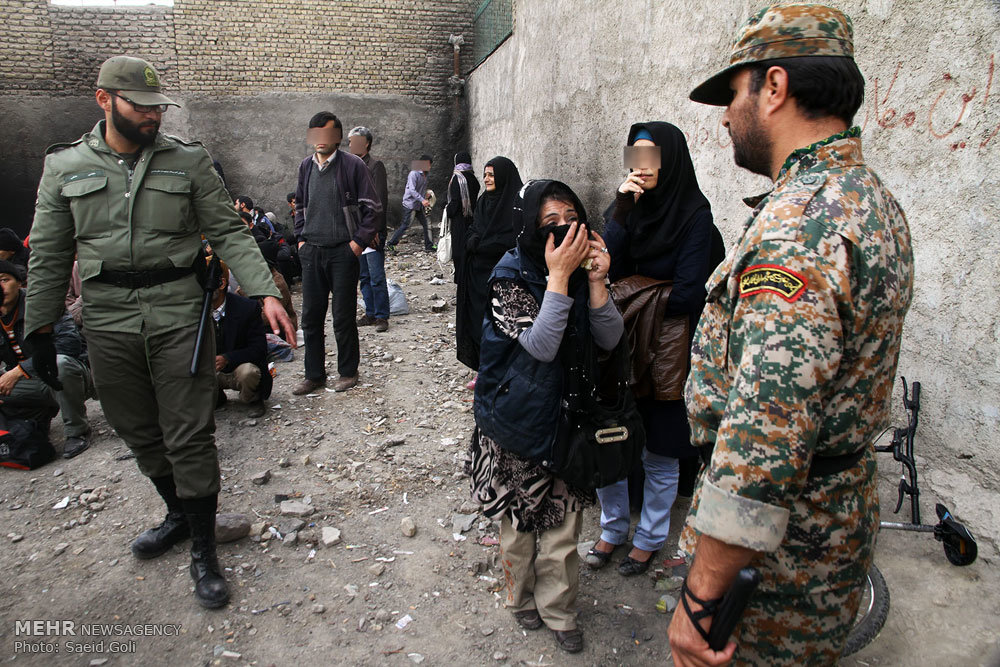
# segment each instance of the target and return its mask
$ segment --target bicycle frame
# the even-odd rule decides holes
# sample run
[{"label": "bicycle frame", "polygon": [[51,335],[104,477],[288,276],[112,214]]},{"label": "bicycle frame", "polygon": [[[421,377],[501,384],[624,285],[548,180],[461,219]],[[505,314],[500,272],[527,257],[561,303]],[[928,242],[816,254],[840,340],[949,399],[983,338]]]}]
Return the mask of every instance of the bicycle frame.
[{"label": "bicycle frame", "polygon": [[898,499],[893,513],[898,514],[907,495],[910,499],[911,521],[907,523],[882,521],[881,528],[918,532],[934,532],[935,526],[921,523],[919,501],[918,475],[914,455],[914,439],[919,420],[921,386],[919,382],[912,382],[912,397],[905,377],[902,377],[903,387],[903,403],[908,415],[908,426],[894,428],[892,441],[888,446],[875,446],[875,452],[892,453],[894,460],[902,464],[902,470],[898,488]]}]

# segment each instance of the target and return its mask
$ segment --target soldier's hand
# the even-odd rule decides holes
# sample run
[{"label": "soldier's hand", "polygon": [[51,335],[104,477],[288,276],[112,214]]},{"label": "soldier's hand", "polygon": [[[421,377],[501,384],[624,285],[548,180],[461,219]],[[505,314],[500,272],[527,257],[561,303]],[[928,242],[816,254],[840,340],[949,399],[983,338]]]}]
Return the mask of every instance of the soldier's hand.
[{"label": "soldier's hand", "polygon": [[[735,642],[729,642],[724,651],[719,652],[713,651],[697,630],[680,602],[675,610],[668,631],[668,636],[674,665],[678,667],[698,667],[724,665],[729,664],[736,648]],[[711,617],[701,620],[702,627],[707,631],[710,627]],[[692,611],[697,612],[700,607],[692,601],[688,601],[692,606]]]},{"label": "soldier's hand", "polygon": [[22,377],[22,372],[19,366],[15,366],[14,368],[0,375],[0,395],[5,396],[10,395],[15,385]]},{"label": "soldier's hand", "polygon": [[283,306],[279,300],[272,296],[268,296],[263,298],[262,308],[263,314],[272,330],[275,335],[280,335],[283,331],[285,334],[284,338],[293,348],[297,348],[297,337],[296,332]]},{"label": "soldier's hand", "polygon": [[228,363],[227,358],[223,355],[217,355],[215,358],[215,368],[216,372],[220,372],[224,370]]},{"label": "soldier's hand", "polygon": [[35,372],[40,379],[55,390],[60,392],[64,386],[58,377],[57,355],[53,339],[53,334],[49,332],[35,331],[27,337],[33,350],[32,360]]}]

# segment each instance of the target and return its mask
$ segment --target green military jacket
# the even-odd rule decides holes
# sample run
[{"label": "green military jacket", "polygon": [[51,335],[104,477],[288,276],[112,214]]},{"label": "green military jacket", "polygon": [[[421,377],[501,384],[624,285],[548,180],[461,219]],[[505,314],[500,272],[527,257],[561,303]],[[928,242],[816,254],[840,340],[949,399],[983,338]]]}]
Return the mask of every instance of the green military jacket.
[{"label": "green military jacket", "polygon": [[[681,545],[690,550],[697,532],[763,553],[757,564],[765,574],[762,589],[797,594],[836,589],[860,582],[869,563],[878,525],[878,504],[872,443],[888,422],[904,318],[911,302],[914,267],[908,223],[898,203],[863,161],[860,139],[851,136],[824,142],[805,152],[780,175],[773,191],[757,205],[737,244],[709,279],[707,303],[693,341],[691,367],[685,396],[694,445],[714,445],[711,461],[696,494]],[[824,477],[807,477],[813,456],[844,455],[868,449],[854,468]]]},{"label": "green military jacket", "polygon": [[163,284],[133,290],[91,280],[103,270],[129,271],[192,266],[201,251],[201,236],[205,235],[215,252],[228,264],[249,296],[280,296],[254,239],[237,214],[207,151],[201,146],[159,133],[153,145],[144,148],[133,169],[104,142],[104,121],[100,121],[93,130],[71,144],[59,144],[49,149],[38,191],[35,216],[31,231],[25,331],[30,332],[57,320],[61,314],[74,259],[78,258],[82,287],[84,324],[88,329],[132,333],[160,333],[195,324],[199,317],[203,291],[194,275]]}]

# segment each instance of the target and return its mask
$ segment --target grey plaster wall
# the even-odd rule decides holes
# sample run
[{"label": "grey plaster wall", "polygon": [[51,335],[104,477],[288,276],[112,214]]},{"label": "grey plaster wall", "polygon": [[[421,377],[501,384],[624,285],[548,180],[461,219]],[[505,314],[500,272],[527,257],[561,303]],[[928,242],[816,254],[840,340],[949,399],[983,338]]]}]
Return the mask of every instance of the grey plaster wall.
[{"label": "grey plaster wall", "polygon": [[[932,498],[942,498],[980,534],[1000,541],[1000,396],[1000,299],[996,297],[1000,273],[1000,190],[996,173],[1000,148],[1000,79],[995,80],[1000,41],[1000,4],[990,0],[832,0],[854,19],[858,62],[867,79],[866,101],[855,122],[862,126],[866,158],[895,193],[908,213],[916,254],[917,276],[914,301],[906,326],[899,372],[923,384],[923,405],[917,446],[922,459],[925,513]],[[688,102],[687,95],[696,84],[722,67],[736,29],[763,1],[622,0],[614,3],[582,3],[569,0],[518,0],[513,36],[469,76],[470,129],[476,168],[493,155],[506,154],[521,168],[522,177],[558,177],[576,187],[593,213],[604,209],[622,178],[621,150],[630,123],[640,120],[669,120],[686,131],[699,178],[728,244],[732,244],[748,212],[740,198],[769,189],[769,182],[735,168],[720,110]]]},{"label": "grey plaster wall", "polygon": [[[355,125],[366,125],[376,135],[371,154],[385,162],[388,174],[390,205],[389,225],[395,226],[401,218],[401,201],[410,162],[424,152],[431,154],[435,160],[430,177],[430,187],[443,196],[451,169],[453,151],[448,138],[450,111],[417,104],[402,96],[319,95],[306,93],[269,93],[247,96],[213,97],[171,93],[183,108],[172,108],[164,117],[162,131],[202,142],[222,164],[231,194],[248,194],[262,207],[283,216],[287,210],[285,195],[295,189],[297,165],[309,152],[305,142],[308,119],[319,110],[330,110],[342,120],[345,130],[344,151],[347,147],[346,134]],[[93,127],[104,115],[92,97],[0,96],[0,143],[4,158],[0,163],[0,195],[5,204],[4,226],[10,226],[23,236],[29,230],[46,147],[57,142],[72,141]]]}]

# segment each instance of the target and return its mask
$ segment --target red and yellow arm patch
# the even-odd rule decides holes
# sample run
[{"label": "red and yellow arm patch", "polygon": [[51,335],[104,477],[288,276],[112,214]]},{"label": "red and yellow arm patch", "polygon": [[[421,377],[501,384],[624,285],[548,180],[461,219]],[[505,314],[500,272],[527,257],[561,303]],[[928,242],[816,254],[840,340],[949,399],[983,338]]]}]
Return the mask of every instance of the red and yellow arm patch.
[{"label": "red and yellow arm patch", "polygon": [[777,294],[788,302],[793,302],[798,299],[805,290],[807,284],[805,279],[801,274],[783,267],[765,264],[751,266],[741,273],[739,277],[739,298],[763,292],[772,292]]}]

